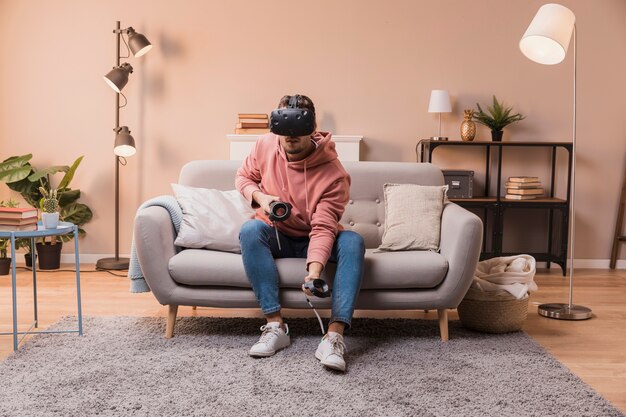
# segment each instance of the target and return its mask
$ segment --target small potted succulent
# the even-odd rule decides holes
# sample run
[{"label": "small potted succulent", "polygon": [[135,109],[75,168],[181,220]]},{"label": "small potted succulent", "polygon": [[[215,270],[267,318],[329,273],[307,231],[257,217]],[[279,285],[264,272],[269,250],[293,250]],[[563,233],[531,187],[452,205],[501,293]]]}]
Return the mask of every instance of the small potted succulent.
[{"label": "small potted succulent", "polygon": [[[10,239],[6,238],[0,238],[0,275],[8,275],[11,267],[11,259],[7,256],[10,243]],[[12,199],[7,200],[9,201],[0,201],[0,207],[17,207],[18,205],[16,201]]]},{"label": "small potted succulent", "polygon": [[38,187],[43,197],[40,201],[40,208],[42,211],[42,223],[45,229],[56,229],[59,222],[59,208],[58,189],[53,189],[47,190],[43,187]]},{"label": "small potted succulent", "polygon": [[0,238],[0,275],[8,275],[10,270],[11,264],[11,258],[7,258],[7,253],[10,240],[5,238]]},{"label": "small potted succulent", "polygon": [[487,112],[484,112],[480,105],[477,102],[478,111],[474,113],[473,118],[476,122],[484,125],[491,129],[492,137],[492,141],[502,141],[503,132],[503,128],[511,123],[523,120],[525,117],[518,113],[511,115],[512,107],[506,107],[503,103],[499,103],[494,94],[492,106],[487,106]]}]

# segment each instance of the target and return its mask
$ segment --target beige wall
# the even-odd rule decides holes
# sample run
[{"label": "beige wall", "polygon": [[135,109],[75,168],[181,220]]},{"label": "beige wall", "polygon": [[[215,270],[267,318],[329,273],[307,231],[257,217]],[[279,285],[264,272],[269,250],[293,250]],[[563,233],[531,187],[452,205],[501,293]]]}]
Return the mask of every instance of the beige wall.
[{"label": "beige wall", "polygon": [[[542,1],[483,0],[467,1],[313,1],[309,2],[233,1],[46,1],[0,0],[0,157],[33,152],[35,165],[70,164],[78,155],[86,155],[74,182],[95,212],[94,220],[86,227],[89,234],[81,244],[84,253],[111,253],[113,249],[113,139],[114,95],[101,78],[115,63],[113,26],[118,19],[146,35],[156,46],[146,57],[126,59],[136,68],[125,91],[129,105],[122,110],[121,123],[130,126],[139,151],[122,170],[121,252],[128,253],[135,209],[143,200],[169,192],[182,164],[193,159],[228,159],[226,134],[233,131],[237,112],[270,112],[282,94],[299,92],[312,96],[318,108],[320,127],[341,134],[364,135],[363,159],[381,161],[413,161],[416,140],[436,133],[437,118],[426,112],[430,89],[449,89],[454,101],[454,114],[444,116],[444,132],[456,139],[463,109],[488,100],[493,93],[527,116],[526,120],[505,130],[505,140],[571,141],[573,53],[557,66],[541,66],[524,58],[516,45]],[[578,28],[578,136],[579,140],[576,259],[608,259],[626,153],[626,123],[623,113],[626,67],[626,3],[622,0],[570,0],[561,2],[575,11]],[[504,175],[539,173],[544,177],[547,156],[523,152]],[[479,156],[442,152],[437,162],[443,167],[483,169]],[[478,140],[488,140],[488,131],[481,128]],[[1,186],[0,197],[8,195],[7,187]]]}]

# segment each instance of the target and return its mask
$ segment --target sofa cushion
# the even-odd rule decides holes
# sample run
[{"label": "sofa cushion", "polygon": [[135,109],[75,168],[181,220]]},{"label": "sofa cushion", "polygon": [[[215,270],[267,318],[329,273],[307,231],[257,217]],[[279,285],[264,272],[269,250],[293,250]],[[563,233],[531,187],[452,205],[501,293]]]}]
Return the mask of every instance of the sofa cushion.
[{"label": "sofa cushion", "polygon": [[244,222],[254,217],[255,211],[241,194],[236,190],[230,190],[226,191],[185,186],[178,184],[171,184],[183,214],[179,232],[174,243],[178,246],[188,248],[203,248],[231,252],[240,253],[239,232],[241,227]]},{"label": "sofa cushion", "polygon": [[382,242],[378,249],[384,251],[431,250],[439,250],[441,218],[445,198],[448,186],[425,186],[413,184],[388,184],[384,185],[385,203],[385,222]]},{"label": "sofa cushion", "polygon": [[[440,284],[447,274],[448,264],[445,258],[438,253],[427,251],[416,251],[377,253],[372,249],[367,249],[365,255],[364,276],[361,289],[402,289],[433,288]],[[198,249],[186,249],[171,258],[168,267],[172,278],[180,284],[193,286],[250,287],[240,254]],[[305,259],[287,258],[276,260],[281,288],[300,288],[305,274]],[[329,262],[322,276],[332,286],[336,264]]]}]

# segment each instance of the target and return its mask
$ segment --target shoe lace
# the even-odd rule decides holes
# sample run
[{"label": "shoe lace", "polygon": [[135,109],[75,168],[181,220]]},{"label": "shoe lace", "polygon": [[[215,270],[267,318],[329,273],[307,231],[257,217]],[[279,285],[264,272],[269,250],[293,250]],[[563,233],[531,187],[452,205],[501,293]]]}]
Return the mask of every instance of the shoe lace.
[{"label": "shoe lace", "polygon": [[259,340],[260,343],[266,343],[268,342],[275,337],[279,336],[280,334],[280,328],[272,327],[266,326],[268,325],[264,325],[259,328],[263,331],[263,332]]},{"label": "shoe lace", "polygon": [[330,344],[331,352],[331,354],[337,354],[343,356],[345,352],[346,348],[346,346],[342,338],[337,336],[338,337],[329,337],[328,340]]}]

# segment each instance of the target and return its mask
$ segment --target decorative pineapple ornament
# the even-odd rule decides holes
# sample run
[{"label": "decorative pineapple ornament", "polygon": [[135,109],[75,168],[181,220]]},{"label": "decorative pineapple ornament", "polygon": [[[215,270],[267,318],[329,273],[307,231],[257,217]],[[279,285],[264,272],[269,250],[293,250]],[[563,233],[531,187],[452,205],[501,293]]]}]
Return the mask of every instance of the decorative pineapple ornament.
[{"label": "decorative pineapple ornament", "polygon": [[476,126],[472,119],[474,113],[473,109],[464,109],[464,119],[461,125],[460,129],[461,137],[463,141],[471,141],[475,138],[476,132]]}]

